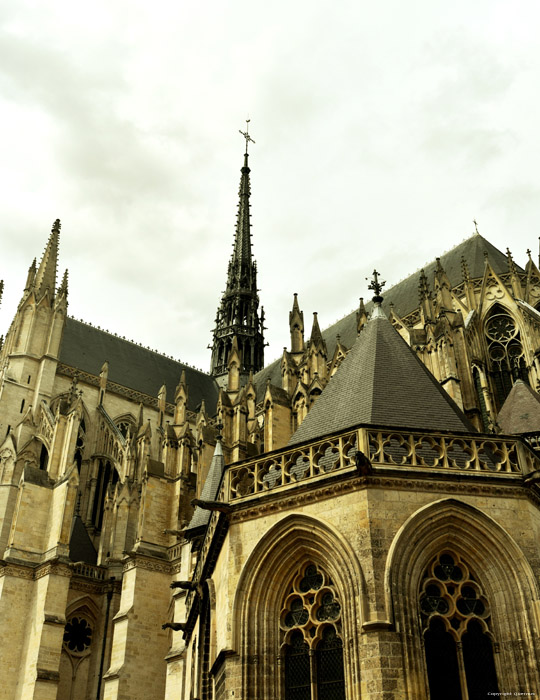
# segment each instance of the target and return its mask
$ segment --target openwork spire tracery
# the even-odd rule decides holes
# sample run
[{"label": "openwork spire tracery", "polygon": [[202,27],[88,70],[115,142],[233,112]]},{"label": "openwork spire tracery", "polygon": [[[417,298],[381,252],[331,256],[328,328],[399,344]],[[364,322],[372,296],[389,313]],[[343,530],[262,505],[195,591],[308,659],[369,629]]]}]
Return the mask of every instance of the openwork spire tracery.
[{"label": "openwork spire tracery", "polygon": [[241,133],[246,140],[246,150],[241,174],[238,211],[233,252],[228,267],[226,288],[217,312],[215,328],[213,334],[211,373],[217,377],[224,377],[228,371],[228,366],[234,338],[236,338],[240,359],[240,375],[245,381],[250,372],[256,372],[263,368],[264,330],[264,311],[259,312],[259,300],[257,290],[257,268],[251,251],[250,196],[251,192],[250,184],[247,147],[249,142],[255,143],[247,131]]}]

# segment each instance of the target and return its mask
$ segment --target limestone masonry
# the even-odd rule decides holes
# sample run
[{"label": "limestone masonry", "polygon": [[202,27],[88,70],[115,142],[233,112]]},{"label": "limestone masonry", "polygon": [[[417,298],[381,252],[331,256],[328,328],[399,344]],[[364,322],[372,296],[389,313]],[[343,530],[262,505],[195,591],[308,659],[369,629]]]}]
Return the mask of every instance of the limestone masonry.
[{"label": "limestone masonry", "polygon": [[530,256],[524,270],[477,233],[388,291],[374,274],[373,300],[323,332],[315,314],[309,331],[296,294],[289,314],[290,346],[277,362],[264,366],[264,313],[259,301],[250,230],[250,171],[247,152],[242,167],[235,241],[213,330],[211,369],[207,374],[68,316],[68,277],[56,278],[61,224],[55,221],[39,264],[32,262],[19,305],[0,352],[0,700],[445,700],[468,700],[512,693],[540,696],[540,270]]}]

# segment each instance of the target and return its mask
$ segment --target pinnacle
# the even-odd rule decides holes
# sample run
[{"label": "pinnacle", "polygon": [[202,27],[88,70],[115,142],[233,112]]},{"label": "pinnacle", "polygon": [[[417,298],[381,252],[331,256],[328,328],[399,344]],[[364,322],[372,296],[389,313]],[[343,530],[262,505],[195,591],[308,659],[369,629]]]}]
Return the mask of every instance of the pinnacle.
[{"label": "pinnacle", "polygon": [[58,257],[59,237],[61,225],[58,218],[54,223],[41,261],[35,277],[35,286],[38,297],[43,296],[48,290],[51,296],[54,296],[56,284],[57,259]]}]

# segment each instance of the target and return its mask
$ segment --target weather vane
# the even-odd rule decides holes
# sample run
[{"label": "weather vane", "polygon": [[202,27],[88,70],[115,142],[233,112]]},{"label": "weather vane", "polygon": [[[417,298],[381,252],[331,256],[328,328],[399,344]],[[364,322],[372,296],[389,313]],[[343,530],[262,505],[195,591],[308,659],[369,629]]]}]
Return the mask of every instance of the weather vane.
[{"label": "weather vane", "polygon": [[249,125],[250,119],[246,119],[246,131],[239,130],[239,133],[245,138],[246,142],[246,155],[248,152],[248,142],[250,142],[255,143],[255,142],[251,137],[249,134]]},{"label": "weather vane", "polygon": [[474,218],[473,221],[473,222],[475,226],[475,230],[476,234],[479,234],[477,222]]}]

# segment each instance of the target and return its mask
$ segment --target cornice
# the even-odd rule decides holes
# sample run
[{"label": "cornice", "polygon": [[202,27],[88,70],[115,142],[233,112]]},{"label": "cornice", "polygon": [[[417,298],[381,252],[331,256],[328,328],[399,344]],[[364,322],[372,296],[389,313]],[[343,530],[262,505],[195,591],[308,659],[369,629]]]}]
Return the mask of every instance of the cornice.
[{"label": "cornice", "polygon": [[509,497],[524,499],[530,494],[520,485],[516,485],[516,481],[504,484],[460,482],[446,482],[421,479],[410,479],[380,476],[364,476],[301,492],[282,492],[282,498],[277,497],[258,504],[238,504],[229,517],[230,525],[236,524],[288,509],[293,509],[354,492],[371,488],[378,489],[444,494],[456,494],[476,496]]}]

